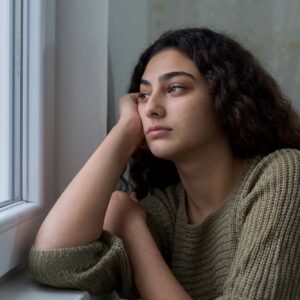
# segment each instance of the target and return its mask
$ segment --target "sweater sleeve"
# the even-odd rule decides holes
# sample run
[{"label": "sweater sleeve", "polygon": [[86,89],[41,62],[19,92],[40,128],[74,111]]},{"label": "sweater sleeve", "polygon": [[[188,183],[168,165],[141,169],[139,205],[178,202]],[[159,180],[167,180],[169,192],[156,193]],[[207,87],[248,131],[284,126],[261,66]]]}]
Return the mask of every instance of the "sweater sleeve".
[{"label": "sweater sleeve", "polygon": [[[111,292],[115,290],[121,298],[128,299],[138,299],[138,293],[134,281],[128,257],[123,243],[121,239],[104,230],[99,240],[87,245],[67,248],[48,250],[37,250],[32,247],[29,254],[29,270],[35,280],[41,283],[55,287],[64,288],[73,288],[87,291],[95,295],[103,295]],[[168,258],[171,227],[170,208],[167,203],[167,196],[162,192],[157,191],[141,200],[141,204],[144,206],[147,216],[147,223],[154,238],[163,256]]]},{"label": "sweater sleeve", "polygon": [[290,150],[276,151],[260,163],[260,166],[256,168],[255,174],[248,184],[248,191],[244,198],[242,207],[239,213],[240,217],[240,234],[236,247],[236,254],[229,275],[225,284],[224,295],[217,300],[248,299],[299,299],[300,295],[300,211],[300,151]]},{"label": "sweater sleeve", "polygon": [[104,230],[99,240],[87,245],[67,248],[48,250],[37,250],[32,247],[29,254],[28,266],[33,278],[41,283],[60,288],[73,288],[87,291],[95,295],[103,295],[111,292],[115,290],[119,294],[121,298],[130,299],[136,299],[136,293],[129,262],[122,240],[115,236]]}]

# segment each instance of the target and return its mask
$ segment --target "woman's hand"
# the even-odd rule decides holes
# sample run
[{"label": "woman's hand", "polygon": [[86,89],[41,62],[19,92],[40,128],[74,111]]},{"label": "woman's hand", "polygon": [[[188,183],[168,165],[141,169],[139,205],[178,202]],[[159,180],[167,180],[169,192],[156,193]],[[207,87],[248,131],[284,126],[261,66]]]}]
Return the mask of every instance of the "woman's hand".
[{"label": "woman's hand", "polygon": [[124,128],[129,131],[130,136],[135,137],[137,141],[138,147],[143,146],[145,149],[145,139],[143,127],[141,119],[138,110],[138,100],[137,93],[132,93],[124,95],[120,98],[119,105],[119,112],[120,116],[119,118],[118,125]]},{"label": "woman's hand", "polygon": [[142,205],[138,201],[134,193],[131,193],[129,197],[125,192],[117,191],[112,194],[105,216],[103,229],[107,230],[113,234],[118,236],[121,238],[125,238],[127,233],[128,235],[131,230],[132,226],[138,226],[142,223],[146,223],[146,214],[144,209]]},{"label": "woman's hand", "polygon": [[132,93],[128,94],[122,95],[119,101],[119,123],[124,124],[122,123],[127,123],[129,122],[135,125],[134,129],[139,129],[143,134],[143,131],[141,119],[138,110],[138,98],[136,93]]},{"label": "woman's hand", "polygon": [[119,101],[119,109],[120,119],[125,118],[135,118],[135,117],[139,118],[138,107],[138,97],[137,93],[131,93],[121,96],[121,97]]}]

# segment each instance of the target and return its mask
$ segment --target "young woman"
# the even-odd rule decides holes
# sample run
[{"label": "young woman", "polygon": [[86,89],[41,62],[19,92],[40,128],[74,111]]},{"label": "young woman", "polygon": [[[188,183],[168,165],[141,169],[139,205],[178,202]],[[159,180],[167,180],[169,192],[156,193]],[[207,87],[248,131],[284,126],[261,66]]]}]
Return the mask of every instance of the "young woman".
[{"label": "young woman", "polygon": [[[143,299],[300,299],[300,150],[300,119],[283,95],[273,78],[266,73],[252,55],[228,36],[203,28],[188,28],[165,33],[142,54],[133,74],[129,93],[120,99],[120,117],[118,122],[59,198],[40,228],[29,258],[29,267],[34,277],[41,282],[59,287],[68,287],[87,290],[94,294],[103,294],[116,290],[122,298],[135,299],[138,295]],[[133,192],[113,191],[128,161],[130,165],[129,185]]]}]

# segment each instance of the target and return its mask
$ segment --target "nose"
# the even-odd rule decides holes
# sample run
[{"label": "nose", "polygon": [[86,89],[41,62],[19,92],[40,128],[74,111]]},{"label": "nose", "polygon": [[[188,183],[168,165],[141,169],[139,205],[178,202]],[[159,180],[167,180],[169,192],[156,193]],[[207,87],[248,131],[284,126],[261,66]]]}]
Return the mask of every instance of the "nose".
[{"label": "nose", "polygon": [[148,100],[145,109],[145,113],[148,118],[160,118],[164,116],[165,116],[166,112],[165,106],[164,105],[163,100],[161,95],[158,95],[152,94]]}]

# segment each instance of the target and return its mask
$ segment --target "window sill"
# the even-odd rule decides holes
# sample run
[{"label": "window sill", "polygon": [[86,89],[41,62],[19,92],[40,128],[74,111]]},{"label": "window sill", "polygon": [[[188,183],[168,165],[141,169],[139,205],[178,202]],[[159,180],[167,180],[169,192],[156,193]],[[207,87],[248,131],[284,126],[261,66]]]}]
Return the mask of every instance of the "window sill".
[{"label": "window sill", "polygon": [[58,299],[63,300],[116,300],[121,299],[114,293],[109,295],[101,296],[92,296],[88,293],[83,291],[60,289],[56,289],[49,287],[41,285],[32,280],[30,274],[26,271],[22,271],[22,272],[6,278],[4,282],[2,280],[0,287],[0,299],[3,300],[41,300],[39,299],[48,300],[54,300]]},{"label": "window sill", "polygon": [[0,211],[1,215],[0,222],[0,233],[6,231],[11,228],[33,217],[42,212],[42,207],[40,204],[31,202],[20,201],[16,203],[3,208]]},{"label": "window sill", "polygon": [[42,207],[39,203],[21,201],[10,206],[10,208],[2,209],[0,213],[0,253],[1,253],[0,260],[0,278],[9,271],[25,261],[29,250],[34,240],[37,231],[43,219],[46,212],[46,207]]}]

